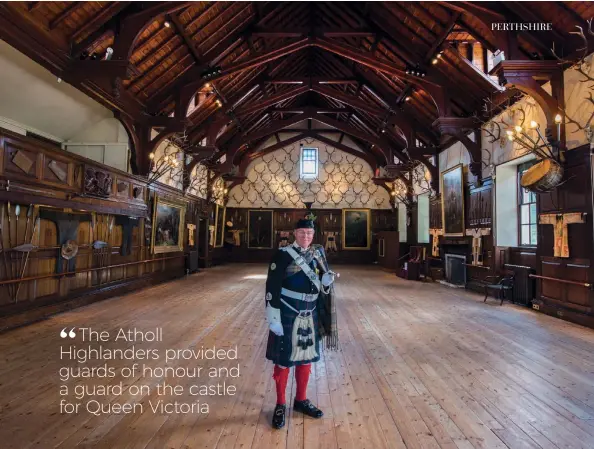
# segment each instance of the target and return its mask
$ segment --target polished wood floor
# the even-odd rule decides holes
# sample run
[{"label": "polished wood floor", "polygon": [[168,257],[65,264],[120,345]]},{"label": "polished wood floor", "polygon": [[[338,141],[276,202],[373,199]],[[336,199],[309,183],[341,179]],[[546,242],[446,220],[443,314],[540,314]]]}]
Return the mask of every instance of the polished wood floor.
[{"label": "polished wood floor", "polygon": [[[39,323],[0,335],[0,448],[33,448],[256,449],[279,448],[296,449],[469,448],[594,448],[594,331],[522,308],[492,300],[485,304],[479,295],[434,284],[401,280],[374,267],[337,267],[342,274],[337,286],[342,352],[325,354],[313,371],[308,394],[325,412],[324,418],[316,420],[289,413],[287,425],[283,430],[271,430],[270,423],[275,397],[271,363],[264,359],[266,330],[263,305],[265,265],[235,265],[218,267],[186,278],[68,312]],[[64,363],[59,360],[60,345],[67,344],[59,335],[62,328],[88,327],[115,332],[120,328],[149,330],[162,326],[164,342],[136,344],[140,347],[158,349],[238,346],[241,372],[235,396],[208,398],[210,414],[155,414],[149,409],[143,413],[94,416],[85,412],[73,415],[60,414],[59,369]],[[144,402],[155,398],[154,389],[149,397],[108,396],[104,402]],[[183,361],[178,366],[213,366],[212,362]],[[66,384],[99,384],[98,380],[75,380]],[[295,386],[292,379],[286,395],[292,402]],[[123,384],[148,383],[137,376]],[[132,364],[113,361],[110,366],[120,367]],[[184,395],[178,401],[191,402],[194,398]],[[103,343],[108,347],[126,347],[121,344]],[[152,361],[151,366],[165,366],[161,361]],[[78,337],[72,344],[84,346]],[[194,382],[185,380],[179,384],[187,386]],[[115,384],[120,377],[106,381]]]}]

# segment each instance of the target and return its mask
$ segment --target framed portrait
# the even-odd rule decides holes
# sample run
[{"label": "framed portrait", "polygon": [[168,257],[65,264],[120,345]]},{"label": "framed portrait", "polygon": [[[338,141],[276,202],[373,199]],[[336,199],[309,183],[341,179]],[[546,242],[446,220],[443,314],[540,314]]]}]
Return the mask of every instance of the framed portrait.
[{"label": "framed portrait", "polygon": [[273,210],[248,210],[248,248],[257,249],[272,249],[274,236],[273,229]]},{"label": "framed portrait", "polygon": [[217,204],[215,214],[215,236],[214,247],[222,247],[224,238],[225,219],[226,215],[226,207]]},{"label": "framed portrait", "polygon": [[464,236],[465,231],[464,204],[464,192],[463,169],[463,165],[460,164],[452,168],[441,173],[442,211],[442,220],[445,236]]},{"label": "framed portrait", "polygon": [[153,215],[152,238],[151,245],[153,254],[181,251],[183,251],[183,244],[185,216],[186,209],[184,205],[163,199],[155,195],[155,201]]},{"label": "framed portrait", "polygon": [[370,209],[343,209],[342,220],[342,245],[344,250],[369,250],[371,246],[371,224]]}]

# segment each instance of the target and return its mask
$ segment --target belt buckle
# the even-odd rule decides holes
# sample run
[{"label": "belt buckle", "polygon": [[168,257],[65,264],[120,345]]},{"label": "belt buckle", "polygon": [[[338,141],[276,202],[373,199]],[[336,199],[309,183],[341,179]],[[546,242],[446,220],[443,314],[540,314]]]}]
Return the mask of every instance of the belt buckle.
[{"label": "belt buckle", "polygon": [[313,301],[314,297],[314,295],[312,294],[304,294],[304,300],[309,301]]}]

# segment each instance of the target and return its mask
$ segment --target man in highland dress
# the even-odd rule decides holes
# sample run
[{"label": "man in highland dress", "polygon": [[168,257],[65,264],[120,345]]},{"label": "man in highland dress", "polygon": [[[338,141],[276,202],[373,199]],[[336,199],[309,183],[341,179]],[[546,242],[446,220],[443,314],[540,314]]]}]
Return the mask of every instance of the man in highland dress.
[{"label": "man in highland dress", "polygon": [[319,418],[324,414],[307,397],[306,392],[312,364],[320,359],[320,340],[324,337],[326,349],[337,349],[338,343],[335,306],[333,300],[333,281],[338,275],[329,269],[324,250],[321,245],[311,245],[315,233],[313,220],[305,218],[298,221],[294,231],[295,243],[277,250],[269,266],[265,299],[267,320],[270,328],[266,354],[266,358],[274,363],[273,377],[276,384],[277,402],[273,415],[272,426],[278,429],[285,425],[286,402],[285,392],[289,374],[289,368],[294,366],[297,389],[293,409],[315,418]]}]

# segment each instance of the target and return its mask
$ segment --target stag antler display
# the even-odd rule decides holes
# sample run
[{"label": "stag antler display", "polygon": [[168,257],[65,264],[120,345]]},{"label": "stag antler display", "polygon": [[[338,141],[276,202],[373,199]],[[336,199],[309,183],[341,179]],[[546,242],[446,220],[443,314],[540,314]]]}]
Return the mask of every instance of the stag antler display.
[{"label": "stag antler display", "polygon": [[[589,46],[587,38],[582,27],[576,24],[576,28],[580,31],[574,31],[569,33],[579,36],[584,42],[584,47],[576,50],[579,51],[583,51],[577,62],[568,60],[560,57],[556,54],[555,47],[555,43],[553,42],[552,54],[560,61],[560,64],[569,64],[574,66],[574,67],[585,79],[580,80],[580,82],[594,82],[594,77],[584,70],[584,66],[588,67],[590,65],[585,61],[589,53]],[[588,33],[590,36],[594,36],[594,32],[592,29],[593,18],[587,20],[588,26]]]},{"label": "stag antler display", "polygon": [[493,162],[493,160],[492,153],[487,149],[481,149],[489,155],[486,163],[484,160],[480,160],[484,168],[488,168],[490,172],[489,176],[493,177],[495,173],[495,166]]},{"label": "stag antler display", "polygon": [[[577,129],[574,132],[581,130],[592,133],[592,128],[591,124],[594,117],[594,109],[584,127],[578,122],[570,117],[570,116],[566,114],[566,123],[575,125]],[[588,101],[594,106],[594,98],[592,92],[589,92],[589,97],[584,100]],[[591,136],[588,136],[588,139],[591,140]]]},{"label": "stag antler display", "polygon": [[[577,61],[572,61],[559,57],[555,51],[555,46],[553,42],[552,54],[560,61],[560,64],[570,64],[584,78],[579,80],[582,83],[594,82],[594,76],[590,75],[591,61],[587,63],[586,59],[589,54],[589,44],[583,28],[576,24],[577,31],[569,32],[578,36],[583,40],[584,46],[576,50],[583,52]],[[573,125],[577,128],[572,133],[580,131],[584,131],[585,135],[591,146],[594,144],[594,126],[592,122],[594,118],[594,110],[593,110],[584,126],[565,112],[566,122],[569,125]],[[594,88],[594,84],[587,87],[589,89],[588,96],[584,101],[594,106],[594,100],[591,89]],[[591,18],[587,20],[588,26],[588,34],[594,37],[594,32],[592,28],[593,19]]]}]

